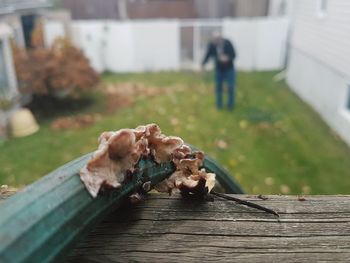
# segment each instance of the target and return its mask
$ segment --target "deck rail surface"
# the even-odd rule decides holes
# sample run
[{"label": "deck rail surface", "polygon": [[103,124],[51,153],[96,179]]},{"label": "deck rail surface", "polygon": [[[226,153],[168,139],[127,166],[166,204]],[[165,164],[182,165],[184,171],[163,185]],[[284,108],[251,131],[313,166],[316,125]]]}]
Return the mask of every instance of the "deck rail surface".
[{"label": "deck rail surface", "polygon": [[80,242],[68,257],[67,262],[73,263],[80,262],[212,262],[350,262],[350,196],[269,196],[265,198],[249,195],[234,195],[247,200],[252,201],[278,211],[280,215],[279,219],[272,215],[225,200],[216,197],[214,202],[203,201],[185,200],[178,196],[172,197],[162,194],[150,194],[145,201],[135,205],[128,205],[117,210],[111,214]]}]

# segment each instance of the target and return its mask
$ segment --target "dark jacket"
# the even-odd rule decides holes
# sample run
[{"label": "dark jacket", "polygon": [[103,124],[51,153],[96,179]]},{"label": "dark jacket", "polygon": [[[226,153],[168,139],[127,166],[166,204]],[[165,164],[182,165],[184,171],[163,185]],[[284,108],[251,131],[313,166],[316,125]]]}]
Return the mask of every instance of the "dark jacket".
[{"label": "dark jacket", "polygon": [[213,43],[209,43],[206,54],[203,60],[202,65],[205,65],[211,57],[213,57],[215,61],[215,66],[216,70],[223,71],[234,68],[233,67],[233,60],[235,59],[236,55],[235,50],[232,44],[229,40],[225,39],[224,38],[223,46],[222,51],[223,49],[223,54],[227,55],[229,57],[229,61],[225,63],[220,62],[218,58],[217,50],[217,46]]}]

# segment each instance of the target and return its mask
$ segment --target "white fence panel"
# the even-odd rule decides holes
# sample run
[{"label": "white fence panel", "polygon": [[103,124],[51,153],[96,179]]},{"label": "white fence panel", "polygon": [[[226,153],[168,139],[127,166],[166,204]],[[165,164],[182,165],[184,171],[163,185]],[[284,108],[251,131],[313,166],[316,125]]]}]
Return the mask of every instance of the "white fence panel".
[{"label": "white fence panel", "polygon": [[237,69],[250,71],[253,70],[274,70],[284,68],[286,50],[288,27],[288,20],[284,18],[261,18],[257,19],[253,19],[223,20],[223,35],[232,41],[235,47],[237,55],[236,62]]},{"label": "white fence panel", "polygon": [[44,41],[46,46],[51,46],[57,38],[61,38],[66,36],[65,32],[64,23],[60,21],[56,21],[50,20],[49,21],[45,21],[44,26]]},{"label": "white fence panel", "polygon": [[135,70],[140,71],[178,70],[180,65],[180,54],[179,23],[176,21],[165,21],[147,22],[144,21],[140,22],[136,22],[132,23],[134,51],[135,57],[134,56]]},{"label": "white fence panel", "polygon": [[262,19],[257,21],[257,35],[255,55],[255,70],[272,70],[282,68],[285,66],[286,48],[287,44],[288,28],[288,20],[284,18],[277,18],[273,19]]},{"label": "white fence panel", "polygon": [[106,71],[105,60],[106,55],[104,51],[104,37],[103,35],[105,22],[95,20],[97,21],[90,20],[92,21],[81,21],[73,23],[73,40],[77,46],[81,48],[89,59],[92,66],[96,71],[101,72]]},{"label": "white fence panel", "polygon": [[[189,67],[192,58],[192,69],[198,68],[201,58],[197,57],[203,53],[207,36],[206,32],[218,28],[222,30],[224,36],[232,41],[235,46],[237,53],[236,65],[239,70],[276,70],[284,67],[288,26],[288,20],[281,18],[261,18],[257,19],[233,19],[215,20],[215,27],[206,20],[191,20],[184,22],[180,20],[153,20],[118,22],[97,20],[93,21],[73,21],[73,36],[76,44],[83,50],[95,69],[100,72],[106,70],[114,72],[134,72],[168,70],[176,70]],[[185,63],[181,55],[184,47],[189,50]],[[185,22],[187,28],[192,28],[186,34],[182,34]],[[180,38],[187,36],[185,42]],[[193,34],[192,38],[189,34]],[[193,41],[192,45],[189,41]]]},{"label": "white fence panel", "polygon": [[114,72],[130,72],[135,71],[134,58],[133,46],[134,42],[133,38],[132,29],[129,23],[120,23],[110,22],[105,25],[105,29],[109,32],[105,34],[104,56],[105,62],[105,69]]},{"label": "white fence panel", "polygon": [[254,69],[255,59],[255,51],[257,43],[256,42],[257,29],[257,25],[256,21],[248,20],[224,20],[223,25],[223,36],[231,40],[235,48],[236,52],[236,58],[235,63],[237,69],[250,71],[250,70]]},{"label": "white fence panel", "polygon": [[75,42],[80,48],[82,48],[96,70],[100,72],[106,70],[114,72],[128,72],[147,71],[170,70],[179,70],[179,65],[180,49],[179,30],[178,21],[150,21],[128,22],[104,21],[75,21],[73,31]]}]

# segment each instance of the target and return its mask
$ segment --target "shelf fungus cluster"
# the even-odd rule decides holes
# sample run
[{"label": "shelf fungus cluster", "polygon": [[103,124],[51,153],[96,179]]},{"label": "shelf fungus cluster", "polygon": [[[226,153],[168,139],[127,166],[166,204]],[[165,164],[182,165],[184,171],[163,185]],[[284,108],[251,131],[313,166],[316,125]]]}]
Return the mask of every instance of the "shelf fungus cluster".
[{"label": "shelf fungus cluster", "polygon": [[[127,175],[133,173],[137,164],[142,157],[152,157],[155,162],[162,163],[172,161],[177,169],[170,176],[158,184],[153,187],[156,191],[172,194],[179,191],[185,194],[191,193],[198,194],[205,194],[210,192],[215,184],[215,174],[206,172],[202,167],[204,156],[203,152],[192,152],[191,148],[187,146],[181,138],[162,134],[160,128],[155,124],[144,125],[133,129],[123,129],[113,132],[106,132],[102,133],[98,140],[99,146],[92,156],[88,163],[81,169],[80,174],[81,179],[89,192],[93,197],[97,196],[101,188],[120,188],[127,178]],[[138,198],[138,192],[132,196]]]}]

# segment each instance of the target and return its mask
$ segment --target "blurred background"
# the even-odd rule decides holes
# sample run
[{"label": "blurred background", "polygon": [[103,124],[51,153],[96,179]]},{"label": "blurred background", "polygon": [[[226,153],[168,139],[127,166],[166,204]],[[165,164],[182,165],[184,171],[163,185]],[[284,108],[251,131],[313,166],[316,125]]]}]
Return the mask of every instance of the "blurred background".
[{"label": "blurred background", "polygon": [[[0,0],[0,184],[21,188],[60,166],[96,148],[100,132],[151,123],[158,123],[165,134],[180,136],[187,142],[197,146],[215,159],[237,179],[247,193],[262,194],[350,194],[350,2],[345,0],[88,0]],[[214,32],[219,32],[234,45],[237,55],[235,62],[237,72],[235,111],[218,111],[215,106],[213,65],[204,72],[199,71],[209,42]]]}]

